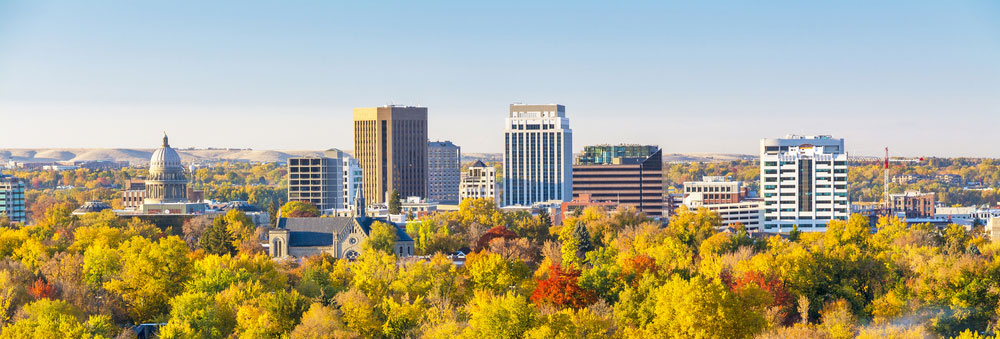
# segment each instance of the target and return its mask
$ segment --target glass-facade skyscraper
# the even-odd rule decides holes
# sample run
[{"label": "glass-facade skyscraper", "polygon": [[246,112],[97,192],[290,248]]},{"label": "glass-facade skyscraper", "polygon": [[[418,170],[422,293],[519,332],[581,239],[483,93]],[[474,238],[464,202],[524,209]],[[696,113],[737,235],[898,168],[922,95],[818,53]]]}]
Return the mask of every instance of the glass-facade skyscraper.
[{"label": "glass-facade skyscraper", "polygon": [[531,205],[537,202],[557,200],[568,201],[572,199],[572,131],[563,105],[530,105],[512,104],[505,124],[504,142],[503,205]]}]

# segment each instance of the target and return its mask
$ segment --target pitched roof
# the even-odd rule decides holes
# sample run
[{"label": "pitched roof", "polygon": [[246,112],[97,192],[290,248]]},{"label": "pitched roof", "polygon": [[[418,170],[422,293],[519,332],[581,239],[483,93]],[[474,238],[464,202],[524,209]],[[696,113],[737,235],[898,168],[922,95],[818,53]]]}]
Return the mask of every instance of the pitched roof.
[{"label": "pitched roof", "polygon": [[288,246],[292,247],[309,246],[329,246],[333,244],[333,235],[339,233],[352,223],[353,218],[347,217],[336,217],[332,218],[280,218],[276,227],[289,230],[289,242]]},{"label": "pitched roof", "polygon": [[356,218],[361,226],[365,233],[366,234],[370,234],[371,226],[374,222],[379,221],[387,224],[392,226],[396,229],[397,241],[414,241],[405,231],[402,227],[400,227],[394,223],[390,222],[384,218],[377,218],[367,217],[365,218]]},{"label": "pitched roof", "polygon": [[[288,247],[329,246],[333,245],[333,235],[341,233],[347,227],[355,223],[359,226],[364,234],[370,234],[372,224],[376,221],[386,222],[387,221],[379,218],[331,217],[313,217],[311,218],[279,218],[277,224],[277,228],[282,229],[287,229],[289,233]],[[397,235],[398,241],[414,241],[406,233],[403,229],[391,223],[388,224],[395,226]]]},{"label": "pitched roof", "polygon": [[474,164],[469,167],[487,167],[481,160],[477,160]]}]

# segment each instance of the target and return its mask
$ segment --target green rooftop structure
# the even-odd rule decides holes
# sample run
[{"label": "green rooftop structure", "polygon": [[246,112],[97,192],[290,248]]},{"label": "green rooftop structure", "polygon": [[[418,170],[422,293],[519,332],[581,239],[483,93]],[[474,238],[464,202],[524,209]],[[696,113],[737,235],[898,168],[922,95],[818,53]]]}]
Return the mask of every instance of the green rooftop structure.
[{"label": "green rooftop structure", "polygon": [[577,165],[600,165],[623,164],[638,164],[644,161],[659,150],[658,146],[630,144],[631,145],[603,145],[585,146],[583,152],[577,157]]}]

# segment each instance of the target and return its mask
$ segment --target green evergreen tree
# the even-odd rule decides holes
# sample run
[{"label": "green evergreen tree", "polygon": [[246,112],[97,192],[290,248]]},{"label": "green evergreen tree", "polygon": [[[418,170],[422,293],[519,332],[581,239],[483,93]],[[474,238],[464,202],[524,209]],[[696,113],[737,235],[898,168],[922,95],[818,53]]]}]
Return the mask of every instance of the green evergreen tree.
[{"label": "green evergreen tree", "polygon": [[801,231],[799,230],[798,225],[793,225],[792,229],[789,233],[789,238],[788,236],[789,241],[795,242],[798,241],[801,235]]},{"label": "green evergreen tree", "polygon": [[212,223],[204,232],[199,242],[200,247],[207,253],[220,255],[236,253],[236,249],[233,243],[234,237],[228,229],[223,217],[219,216]]},{"label": "green evergreen tree", "polygon": [[401,214],[402,210],[400,194],[397,190],[393,190],[390,197],[388,204],[388,214]]},{"label": "green evergreen tree", "polygon": [[270,199],[270,202],[268,208],[268,214],[270,217],[270,221],[271,225],[274,225],[277,219],[278,207],[276,202],[274,199]]},{"label": "green evergreen tree", "polygon": [[537,216],[546,228],[548,228],[552,227],[552,221],[547,209],[546,208],[542,208],[539,212],[538,216]]},{"label": "green evergreen tree", "polygon": [[574,232],[574,236],[578,241],[578,247],[577,249],[581,255],[593,250],[593,246],[591,242],[591,237],[589,232],[583,222],[578,222],[575,227]]}]

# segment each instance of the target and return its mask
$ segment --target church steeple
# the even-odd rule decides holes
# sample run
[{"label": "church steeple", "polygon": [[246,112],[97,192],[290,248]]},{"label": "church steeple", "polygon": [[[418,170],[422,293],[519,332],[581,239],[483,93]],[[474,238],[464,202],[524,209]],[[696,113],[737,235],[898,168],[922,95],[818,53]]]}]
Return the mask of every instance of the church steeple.
[{"label": "church steeple", "polygon": [[359,185],[356,194],[354,204],[354,209],[355,209],[354,213],[356,217],[367,217],[366,204],[365,199],[363,193],[362,185]]}]

